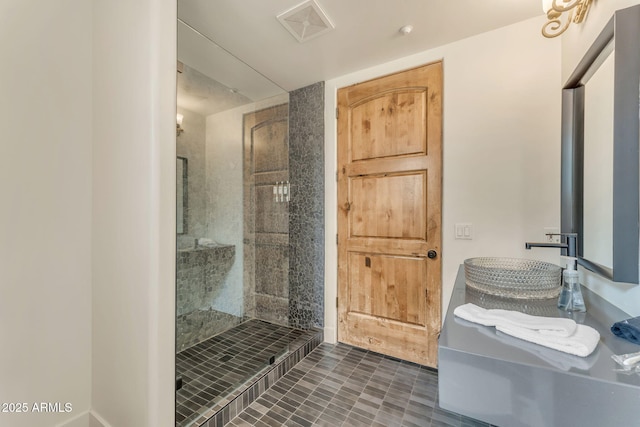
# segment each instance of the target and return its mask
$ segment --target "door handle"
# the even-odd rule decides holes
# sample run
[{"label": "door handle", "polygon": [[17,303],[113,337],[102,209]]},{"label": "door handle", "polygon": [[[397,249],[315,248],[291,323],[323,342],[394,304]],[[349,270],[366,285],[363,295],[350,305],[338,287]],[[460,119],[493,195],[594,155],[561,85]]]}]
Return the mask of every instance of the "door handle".
[{"label": "door handle", "polygon": [[435,259],[437,256],[438,255],[436,251],[434,250],[429,250],[427,254],[427,257],[431,259]]}]

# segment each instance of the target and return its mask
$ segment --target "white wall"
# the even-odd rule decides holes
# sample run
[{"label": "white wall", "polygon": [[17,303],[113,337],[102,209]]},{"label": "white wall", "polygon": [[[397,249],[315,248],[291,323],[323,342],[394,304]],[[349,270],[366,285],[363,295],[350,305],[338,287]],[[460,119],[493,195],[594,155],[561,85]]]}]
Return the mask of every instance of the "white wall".
[{"label": "white wall", "polygon": [[[458,267],[466,258],[478,256],[504,256],[534,258],[559,263],[559,250],[551,249],[524,250],[525,241],[542,241],[545,227],[559,227],[560,163],[560,41],[544,39],[539,33],[543,22],[542,17],[532,19],[431,50],[334,79],[326,82],[325,142],[326,168],[326,278],[325,301],[334,301],[336,296],[336,188],[335,177],[336,142],[335,109],[337,88],[437,60],[444,59],[443,212],[443,318],[448,305]],[[337,315],[333,304],[325,304],[325,340],[334,341]],[[472,241],[454,240],[454,225],[458,222],[471,222],[474,228],[474,237]]]},{"label": "white wall", "polygon": [[621,9],[632,6],[636,4],[640,4],[640,0],[599,0],[593,2],[586,20],[582,23],[578,25],[572,24],[566,32],[561,36],[562,46],[562,83],[566,81],[595,39],[612,16],[615,11]]},{"label": "white wall", "polygon": [[[0,264],[2,345],[0,401],[5,402],[55,402],[72,404],[72,413],[0,414],[0,426],[50,426],[79,427],[91,425],[142,426],[172,426],[174,330],[173,306],[175,141],[175,0],[151,0],[145,3],[69,0],[51,1],[11,0],[0,3],[0,52],[6,63],[1,70],[0,120],[4,134],[0,148],[2,193]],[[88,416],[91,405],[100,412]]]},{"label": "white wall", "polygon": [[[563,82],[569,77],[580,60],[616,10],[640,4],[639,0],[611,0],[607,1],[598,1],[594,3],[585,22],[579,25],[572,25],[562,37],[562,68]],[[640,316],[640,285],[611,282],[581,268],[581,283],[632,316]]]},{"label": "white wall", "polygon": [[157,427],[173,425],[175,327],[174,304],[175,254],[175,150],[176,0],[129,1],[125,0],[94,0],[93,21],[93,229],[92,406],[95,414],[103,423],[117,427],[142,426]]},{"label": "white wall", "polygon": [[24,402],[30,405],[37,402],[72,403],[72,413],[56,413],[0,414],[0,426],[22,427],[63,425],[77,416],[86,424],[91,398],[91,130],[91,3],[81,0],[62,0],[54,2],[27,0],[0,1],[0,52],[3,62],[0,72],[0,127],[3,133],[0,145],[0,193],[3,197],[0,212],[0,343],[0,402]]}]

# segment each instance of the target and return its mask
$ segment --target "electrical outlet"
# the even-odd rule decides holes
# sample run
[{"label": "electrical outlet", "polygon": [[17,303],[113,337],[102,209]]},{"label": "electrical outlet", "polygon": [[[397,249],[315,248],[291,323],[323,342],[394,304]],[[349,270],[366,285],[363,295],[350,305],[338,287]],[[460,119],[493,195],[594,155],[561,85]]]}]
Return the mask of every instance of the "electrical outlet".
[{"label": "electrical outlet", "polygon": [[558,227],[545,227],[544,229],[543,242],[548,243],[560,243],[561,241],[560,237],[561,237],[559,234],[560,232]]}]

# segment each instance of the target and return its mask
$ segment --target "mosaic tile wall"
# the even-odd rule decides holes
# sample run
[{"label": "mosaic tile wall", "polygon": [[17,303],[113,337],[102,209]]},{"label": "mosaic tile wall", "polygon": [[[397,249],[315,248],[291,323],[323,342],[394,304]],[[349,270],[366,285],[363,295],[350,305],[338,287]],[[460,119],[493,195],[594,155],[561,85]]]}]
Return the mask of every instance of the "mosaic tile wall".
[{"label": "mosaic tile wall", "polygon": [[289,172],[291,184],[291,200],[289,206],[289,322],[290,326],[299,328],[322,327],[324,319],[324,81],[290,92],[289,121]]},{"label": "mosaic tile wall", "polygon": [[194,247],[190,249],[180,249],[177,253],[176,298],[177,332],[176,341],[177,351],[181,350],[204,340],[234,325],[239,323],[240,319],[211,309],[211,302],[215,297],[224,283],[225,279],[235,260],[235,247],[230,245],[209,248],[205,247]]}]

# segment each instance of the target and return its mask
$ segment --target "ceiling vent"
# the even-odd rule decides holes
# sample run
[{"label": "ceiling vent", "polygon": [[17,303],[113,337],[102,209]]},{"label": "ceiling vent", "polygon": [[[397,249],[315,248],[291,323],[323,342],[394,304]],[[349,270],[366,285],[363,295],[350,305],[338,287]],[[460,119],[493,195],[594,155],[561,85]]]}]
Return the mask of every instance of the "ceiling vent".
[{"label": "ceiling vent", "polygon": [[280,22],[298,41],[302,43],[319,36],[335,28],[328,17],[314,0],[308,0],[277,16]]}]

